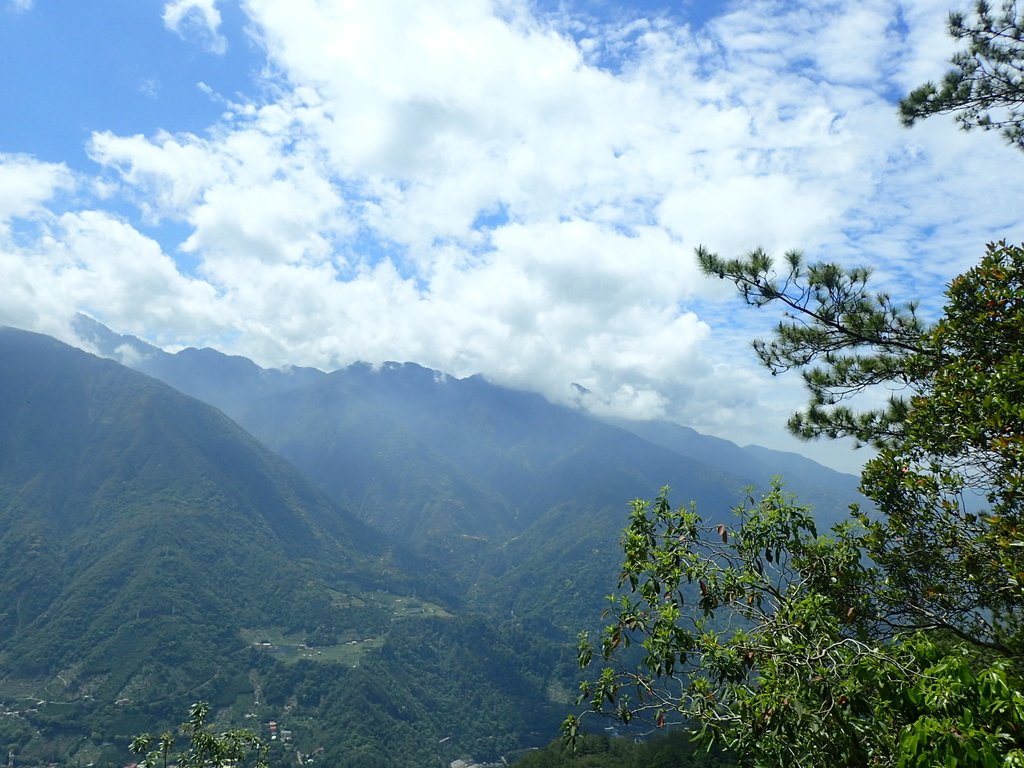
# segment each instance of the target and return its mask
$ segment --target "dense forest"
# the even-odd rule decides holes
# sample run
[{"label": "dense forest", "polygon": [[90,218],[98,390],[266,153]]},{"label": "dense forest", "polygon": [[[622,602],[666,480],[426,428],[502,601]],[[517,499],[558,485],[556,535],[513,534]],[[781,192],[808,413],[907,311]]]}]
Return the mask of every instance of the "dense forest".
[{"label": "dense forest", "polygon": [[560,742],[553,743],[542,749],[534,751],[514,763],[517,768],[734,768],[736,763],[726,755],[707,750],[695,744],[690,734],[686,730],[679,729],[641,740],[603,735],[593,735],[582,737],[572,749]]}]

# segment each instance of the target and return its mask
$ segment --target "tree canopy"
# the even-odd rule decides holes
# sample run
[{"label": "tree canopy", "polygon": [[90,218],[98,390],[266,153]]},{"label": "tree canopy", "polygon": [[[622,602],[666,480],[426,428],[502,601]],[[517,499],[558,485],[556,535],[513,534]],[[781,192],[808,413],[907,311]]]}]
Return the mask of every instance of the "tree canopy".
[{"label": "tree canopy", "polygon": [[[627,721],[645,717],[655,725],[688,721],[705,741],[733,749],[743,764],[770,766],[805,765],[1024,765],[1024,679],[1021,616],[1024,600],[1022,465],[1024,458],[1024,248],[993,242],[978,265],[950,283],[943,316],[933,325],[919,319],[915,306],[869,290],[869,271],[825,263],[807,264],[799,253],[787,253],[780,271],[763,251],[727,260],[700,248],[697,256],[705,273],[733,281],[750,306],[782,305],[784,315],[771,340],[754,342],[756,353],[773,374],[795,369],[802,373],[811,400],[789,425],[802,438],[848,436],[879,449],[862,474],[862,491],[873,504],[822,536],[809,512],[777,486],[737,507],[734,521],[708,519],[692,507],[672,507],[665,489],[652,503],[636,500],[622,542],[624,557],[619,586],[606,614],[611,618],[596,647],[582,637],[579,660],[585,667],[598,655],[607,665],[581,692],[591,709]],[[853,398],[880,386],[891,393],[883,406],[857,410]],[[565,724],[570,736],[581,728],[573,716]]]},{"label": "tree canopy", "polygon": [[[1010,539],[1021,516],[1023,397],[1020,341],[1024,324],[1024,248],[993,242],[978,266],[951,282],[943,316],[934,326],[921,323],[913,303],[898,304],[889,295],[868,290],[869,271],[824,263],[805,265],[800,253],[787,253],[783,277],[776,276],[770,259],[759,250],[742,259],[726,260],[700,248],[697,257],[705,273],[733,281],[748,304],[782,303],[787,310],[771,341],[754,341],[755,352],[773,373],[799,368],[810,395],[809,405],[790,420],[789,428],[801,438],[848,437],[877,446],[880,454],[865,465],[861,489],[883,516],[860,515],[867,554],[886,571],[886,590],[876,590],[887,620],[897,627],[944,628],[973,643],[996,646],[1006,642],[998,617],[1005,611],[1016,613],[1020,597],[1006,586],[1019,570]],[[851,398],[878,387],[889,393],[884,407],[855,410]],[[992,505],[987,515],[978,512],[985,503]],[[988,556],[999,550],[998,564]]]},{"label": "tree canopy", "polygon": [[157,737],[147,733],[134,737],[129,747],[131,753],[142,756],[138,768],[165,768],[169,765],[176,765],[182,768],[213,768],[251,766],[258,768],[267,768],[267,746],[255,733],[247,729],[231,729],[215,733],[208,723],[211,707],[207,702],[196,702],[189,709],[188,719],[180,726],[181,733],[189,739],[188,747],[174,755],[175,740],[173,734],[166,732]]},{"label": "tree canopy", "polygon": [[907,127],[933,114],[952,113],[964,129],[979,127],[985,130],[996,129],[1013,145],[1024,151],[1024,24],[1024,17],[1017,10],[1017,3],[1012,0],[1004,0],[996,11],[988,1],[977,0],[973,15],[956,12],[949,14],[949,35],[964,45],[951,59],[952,67],[938,85],[929,81],[913,90],[900,104],[900,117]]}]

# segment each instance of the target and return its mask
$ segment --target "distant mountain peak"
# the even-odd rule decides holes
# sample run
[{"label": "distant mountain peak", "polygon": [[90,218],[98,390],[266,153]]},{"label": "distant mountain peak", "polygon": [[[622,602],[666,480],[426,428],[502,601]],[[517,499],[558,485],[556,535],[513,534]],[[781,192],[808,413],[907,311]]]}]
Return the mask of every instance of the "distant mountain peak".
[{"label": "distant mountain peak", "polygon": [[121,363],[129,367],[138,368],[142,361],[149,357],[160,354],[165,354],[163,350],[134,336],[118,334],[97,320],[83,313],[77,313],[71,327],[86,350]]}]

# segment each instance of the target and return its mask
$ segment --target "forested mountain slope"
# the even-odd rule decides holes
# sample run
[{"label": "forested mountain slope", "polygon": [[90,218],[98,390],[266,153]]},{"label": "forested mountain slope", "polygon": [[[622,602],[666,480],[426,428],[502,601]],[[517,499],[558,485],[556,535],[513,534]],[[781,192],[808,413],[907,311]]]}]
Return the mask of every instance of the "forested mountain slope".
[{"label": "forested mountain slope", "polygon": [[703,513],[726,520],[748,486],[764,489],[778,473],[826,525],[846,517],[849,504],[857,500],[857,480],[795,455],[736,445],[669,422],[601,421],[581,411],[551,404],[540,396],[495,385],[478,375],[461,380],[411,363],[357,364],[329,373],[306,368],[263,369],[248,360],[207,349],[186,349],[172,355],[82,317],[78,332],[96,347],[220,408],[289,461],[330,496],[372,526],[433,557],[480,609],[550,620],[567,630],[594,620],[617,571],[619,537],[630,498],[653,496],[661,486],[670,485],[678,502],[696,501]]},{"label": "forested mountain slope", "polygon": [[[138,610],[137,621],[162,621],[136,633],[160,638],[185,608],[178,584],[195,584],[190,597],[213,596],[196,613],[195,626],[221,630],[201,648],[180,652],[183,668],[215,647],[241,654],[221,702],[239,716],[253,697],[252,675],[263,682],[262,705],[308,718],[302,743],[330,740],[334,765],[414,765],[443,738],[447,756],[495,759],[513,749],[553,739],[575,689],[574,647],[577,630],[598,626],[605,596],[616,581],[629,500],[671,484],[679,504],[694,499],[705,515],[726,522],[749,484],[764,488],[778,468],[799,478],[792,485],[826,523],[844,517],[857,481],[798,457],[734,445],[670,423],[608,422],[475,377],[460,380],[413,364],[355,365],[330,373],[301,368],[269,370],[210,349],[187,349],[173,355],[83,318],[78,331],[93,347],[220,409],[299,470],[304,480],[216,411],[201,407],[204,421],[185,433],[199,404],[125,368],[78,353],[77,363],[116,381],[125,378],[154,404],[166,400],[181,411],[158,416],[106,384],[57,390],[19,440],[35,440],[39,460],[61,452],[45,442],[64,431],[41,416],[79,408],[94,414],[91,431],[78,438],[63,474],[78,478],[85,446],[118,446],[102,477],[129,477],[152,456],[148,477],[176,478],[163,484],[101,484],[111,507],[131,509],[125,520],[157,521],[150,509],[190,510],[180,522],[139,524],[138,538],[120,532],[111,562],[148,564],[154,574],[173,572],[152,564],[157,554],[184,571],[164,587],[119,576],[100,593],[117,596],[113,613],[131,618],[136,593],[145,593],[172,613]],[[62,549],[45,550],[30,593],[46,595],[34,616],[70,614],[59,600],[75,593],[70,583],[44,575],[67,570]],[[264,464],[236,460],[224,468],[208,460],[238,454],[208,447],[221,427],[237,434]],[[248,542],[254,523],[277,509],[292,510],[295,520],[253,538],[254,556]],[[8,659],[29,670],[31,640],[11,640]],[[201,586],[213,577],[259,586],[234,600],[227,585]],[[297,660],[301,643],[323,645],[325,658]],[[293,654],[286,660],[252,650],[256,639]],[[78,657],[61,667],[34,667],[42,678],[75,671]],[[240,565],[229,574],[193,574],[220,561]],[[201,515],[193,510],[222,503],[239,514]],[[9,486],[28,499],[34,486],[21,474]],[[306,502],[263,505],[277,495]],[[287,493],[265,478],[288,477]],[[273,595],[273,617],[259,616]],[[109,622],[97,638],[117,637]],[[31,638],[31,620],[15,637]],[[218,548],[245,542],[230,555]],[[14,548],[33,552],[23,537]],[[206,693],[181,683],[175,690]],[[111,438],[99,425],[124,433]],[[65,380],[56,370],[42,378]]]},{"label": "forested mountain slope", "polygon": [[[295,748],[312,752],[321,746],[333,765],[414,766],[435,755],[439,738],[465,754],[512,749],[536,731],[535,742],[549,738],[559,712],[544,708],[546,680],[532,676],[517,653],[532,653],[540,664],[553,665],[533,642],[512,644],[507,627],[487,625],[461,612],[447,582],[430,564],[353,518],[217,410],[144,375],[35,334],[0,328],[0,711],[0,749],[13,752],[18,764],[76,761],[106,765],[123,765],[129,734],[173,726],[190,701],[209,698],[225,721],[262,726],[274,719],[292,727]],[[415,702],[408,697],[414,680],[419,681]]]}]

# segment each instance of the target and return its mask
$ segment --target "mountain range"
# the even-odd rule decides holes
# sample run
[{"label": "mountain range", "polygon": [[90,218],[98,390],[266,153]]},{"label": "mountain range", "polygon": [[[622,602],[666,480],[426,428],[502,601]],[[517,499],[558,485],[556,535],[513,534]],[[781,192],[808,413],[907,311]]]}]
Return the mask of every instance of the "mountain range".
[{"label": "mountain range", "polygon": [[415,766],[462,757],[491,758],[552,739],[572,697],[574,634],[595,624],[618,573],[618,540],[630,498],[653,496],[662,485],[724,520],[747,486],[764,487],[772,474],[783,473],[825,524],[844,517],[858,481],[795,455],[739,446],[664,422],[609,422],[476,377],[458,379],[411,363],[357,364],[329,373],[307,368],[273,370],[205,348],[169,353],[82,317],[77,333],[100,358],[24,331],[0,330],[0,700],[9,717],[0,718],[0,748],[39,761],[57,758],[116,765],[127,734],[165,726],[196,696],[212,699],[225,720],[290,723],[290,747],[334,765]]}]

